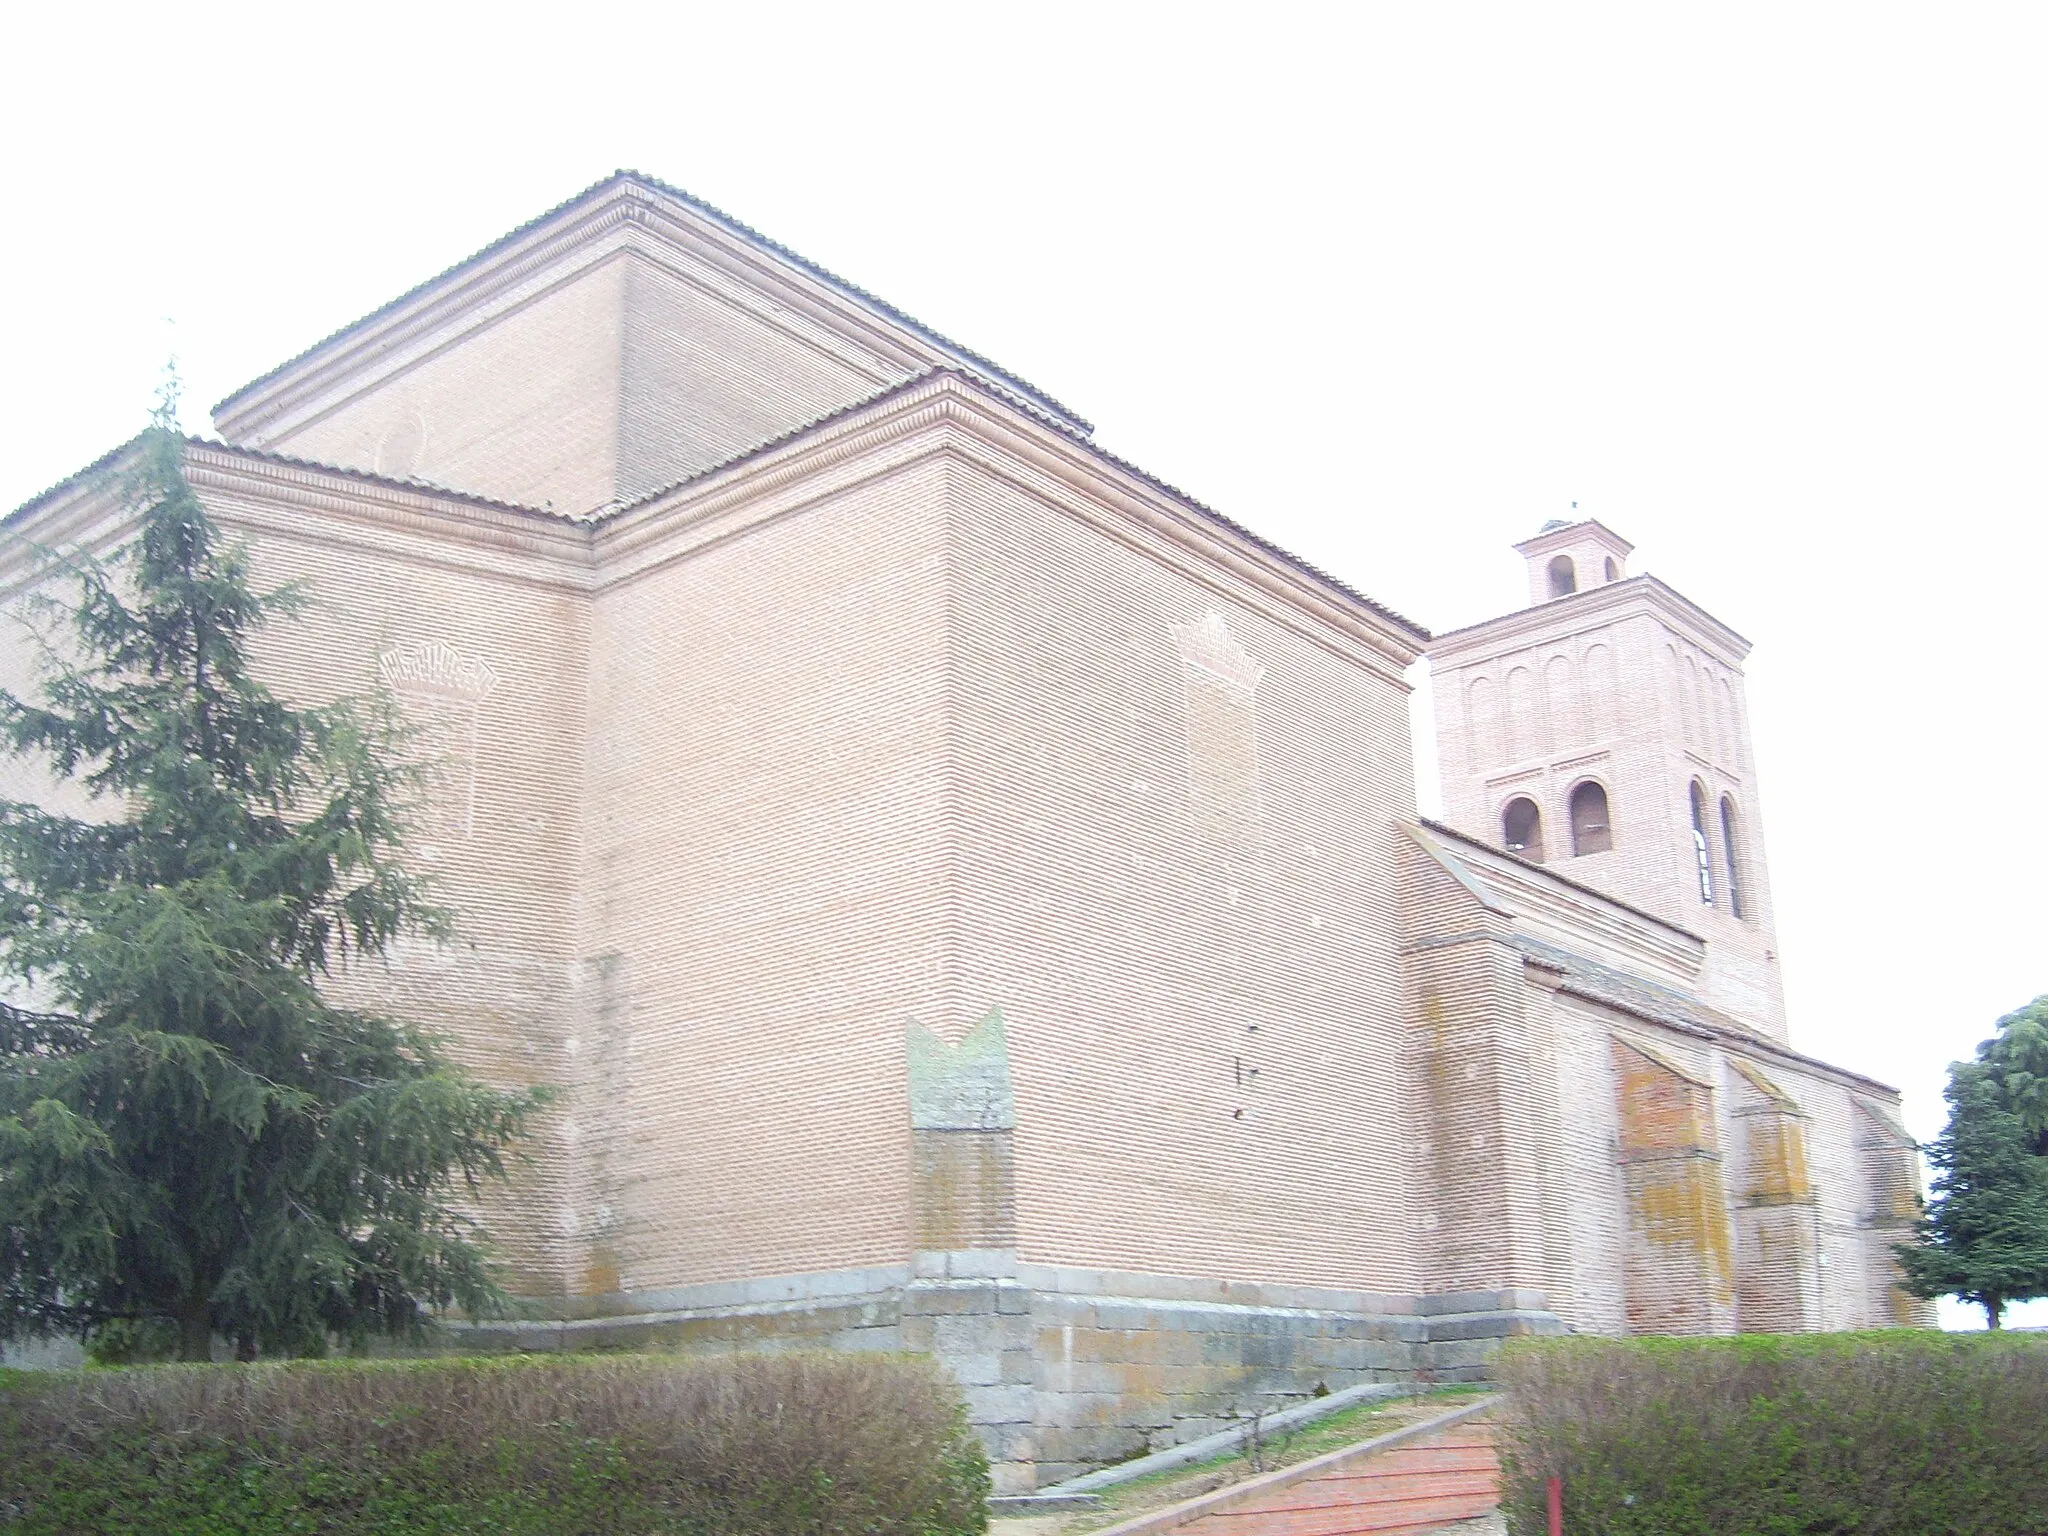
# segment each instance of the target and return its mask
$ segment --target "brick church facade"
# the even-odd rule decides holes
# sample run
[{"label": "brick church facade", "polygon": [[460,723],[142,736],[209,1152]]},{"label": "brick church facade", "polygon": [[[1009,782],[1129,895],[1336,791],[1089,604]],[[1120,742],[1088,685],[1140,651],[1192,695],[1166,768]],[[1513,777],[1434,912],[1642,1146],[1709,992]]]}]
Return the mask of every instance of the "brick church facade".
[{"label": "brick church facade", "polygon": [[[564,1091],[514,1188],[488,1211],[515,1285],[546,1318],[496,1330],[507,1341],[932,1349],[956,1372],[1008,1491],[1211,1429],[1252,1403],[1375,1379],[1473,1374],[1506,1334],[1834,1329],[1926,1320],[1895,1287],[1889,1251],[1916,1209],[1916,1165],[1890,1090],[1788,1044],[1741,668],[1747,642],[1653,576],[1627,574],[1628,544],[1597,522],[1550,527],[1529,542],[1531,607],[1439,638],[1091,444],[1089,426],[1054,399],[683,193],[622,172],[242,389],[186,453],[190,481],[268,580],[305,579],[317,605],[263,642],[265,675],[305,699],[388,687],[418,726],[432,777],[414,851],[460,916],[460,937],[343,981],[445,1031],[477,1072]],[[14,512],[1,562],[10,597],[29,579],[28,545],[118,539],[121,514],[105,473],[83,473]],[[1404,670],[1427,655],[1439,719],[1444,822],[1417,820]]]}]

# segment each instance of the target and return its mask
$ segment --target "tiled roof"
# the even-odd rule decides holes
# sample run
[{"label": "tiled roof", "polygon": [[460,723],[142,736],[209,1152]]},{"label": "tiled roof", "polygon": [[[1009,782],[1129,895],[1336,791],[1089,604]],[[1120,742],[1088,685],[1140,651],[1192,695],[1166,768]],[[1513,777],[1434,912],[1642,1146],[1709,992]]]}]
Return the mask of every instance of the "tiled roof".
[{"label": "tiled roof", "polygon": [[984,357],[946,337],[901,310],[687,192],[637,171],[621,169],[523,224],[469,256],[317,342],[228,395],[212,408],[216,413],[283,374],[347,334],[402,307],[421,294],[514,243],[532,231],[614,184],[629,181],[678,201],[751,244],[812,275],[867,308],[916,334],[978,371],[1010,387],[1086,433],[1093,425],[1041,390]]},{"label": "tiled roof", "polygon": [[0,516],[0,522],[11,521],[34,507],[107,471],[142,440],[144,433],[139,433],[117,445],[92,462],[32,496]]},{"label": "tiled roof", "polygon": [[[388,476],[368,471],[190,435],[183,438],[188,447],[350,479],[358,482],[405,490],[482,507],[569,522],[579,521],[576,517],[421,480]],[[143,434],[137,434],[92,462],[0,516],[0,523],[12,520],[53,497],[81,485],[108,470],[141,441]]]},{"label": "tiled roof", "polygon": [[507,511],[571,523],[583,521],[579,516],[495,498],[479,493],[416,478],[392,476],[208,438],[186,437],[189,446],[350,479],[360,482],[416,492],[500,511]]},{"label": "tiled roof", "polygon": [[1507,941],[1530,959],[1563,975],[1560,990],[1613,1008],[1639,1018],[1686,1032],[1735,1039],[1745,1051],[1815,1070],[1895,1098],[1898,1090],[1877,1080],[1801,1053],[1683,992],[1619,970],[1585,956],[1520,934]]},{"label": "tiled roof", "polygon": [[985,376],[944,368],[925,371],[765,440],[604,515],[611,518],[787,444],[820,427],[939,377],[955,378],[1006,403],[1059,432],[1090,455],[1130,475],[1240,537],[1422,641],[1431,639],[1429,631],[1308,561],[1288,551],[1176,487],[1097,445],[1091,438]]},{"label": "tiled roof", "polygon": [[1572,593],[1437,634],[1434,638],[1440,641],[1459,639],[1502,624],[1506,621],[1522,619],[1540,609],[1564,610],[1574,604],[1625,588],[1639,587],[1646,591],[1662,592],[1720,629],[1746,648],[1752,643],[1748,639],[1655,576],[1647,573],[1639,573],[1619,580],[1581,589]]},{"label": "tiled roof", "polygon": [[1701,943],[1707,942],[1702,936],[1676,923],[1596,887],[1561,874],[1554,866],[1533,860],[1441,822],[1427,818],[1418,818],[1420,824],[1431,831],[1484,851],[1568,888],[1597,898]]},{"label": "tiled roof", "polygon": [[1748,1038],[1764,1038],[1757,1030],[1705,1004],[1693,995],[1618,969],[1591,958],[1526,935],[1516,934],[1508,942],[1527,956],[1565,975],[1565,989],[1654,1021],[1686,1029],[1736,1034]]}]

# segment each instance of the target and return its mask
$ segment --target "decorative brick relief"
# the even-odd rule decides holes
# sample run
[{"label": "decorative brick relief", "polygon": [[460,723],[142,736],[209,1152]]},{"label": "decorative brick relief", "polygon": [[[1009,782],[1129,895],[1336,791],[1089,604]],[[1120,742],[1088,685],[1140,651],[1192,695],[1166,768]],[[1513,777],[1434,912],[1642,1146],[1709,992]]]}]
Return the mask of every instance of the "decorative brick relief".
[{"label": "decorative brick relief", "polygon": [[1187,705],[1190,805],[1198,824],[1211,834],[1231,842],[1247,842],[1256,834],[1261,808],[1256,691],[1266,672],[1232,635],[1223,616],[1212,610],[1195,623],[1172,626],[1172,635],[1182,660]]},{"label": "decorative brick relief", "polygon": [[1469,771],[1476,774],[1486,771],[1500,761],[1503,755],[1500,740],[1499,701],[1495,684],[1482,674],[1470,683],[1466,696],[1466,734]]},{"label": "decorative brick relief", "polygon": [[1684,684],[1683,666],[1676,647],[1666,644],[1664,651],[1665,690],[1672,721],[1677,728],[1677,734],[1681,744],[1689,746],[1695,744],[1696,730]]},{"label": "decorative brick relief", "polygon": [[1556,654],[1545,663],[1545,697],[1553,735],[1552,750],[1571,751],[1581,748],[1584,735],[1578,692],[1578,679],[1570,659]]},{"label": "decorative brick relief", "polygon": [[1548,723],[1541,701],[1536,673],[1529,666],[1517,665],[1508,672],[1506,681],[1507,727],[1510,760],[1517,763],[1547,754],[1550,749]]},{"label": "decorative brick relief", "polygon": [[379,655],[378,674],[401,706],[410,733],[405,756],[420,772],[419,797],[415,812],[416,834],[429,857],[439,847],[466,841],[473,831],[477,775],[479,709],[499,684],[498,676],[483,658],[464,655],[442,641],[410,643]]},{"label": "decorative brick relief", "polygon": [[1592,729],[1596,740],[1605,743],[1620,732],[1619,710],[1621,693],[1613,648],[1604,644],[1594,644],[1588,648],[1584,661],[1586,693],[1589,700]]},{"label": "decorative brick relief", "polygon": [[376,449],[374,467],[377,473],[394,478],[410,478],[417,475],[424,460],[428,434],[424,419],[416,411],[403,413],[385,432]]}]

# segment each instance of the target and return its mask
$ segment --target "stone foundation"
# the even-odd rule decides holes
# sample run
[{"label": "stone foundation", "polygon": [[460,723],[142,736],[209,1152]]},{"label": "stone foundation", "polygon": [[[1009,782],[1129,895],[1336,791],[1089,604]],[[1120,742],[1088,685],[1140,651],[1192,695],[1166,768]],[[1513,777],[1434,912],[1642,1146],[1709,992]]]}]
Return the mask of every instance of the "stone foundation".
[{"label": "stone foundation", "polygon": [[510,1348],[664,1347],[686,1349],[830,1348],[904,1350],[935,1354],[954,1376],[990,1455],[997,1493],[1028,1492],[1117,1460],[1183,1443],[1324,1393],[1370,1382],[1438,1382],[1481,1379],[1504,1337],[1564,1331],[1538,1292],[1508,1290],[1414,1297],[1020,1264],[999,1249],[921,1253],[916,1264],[778,1277],[606,1298],[587,1315],[550,1321],[477,1325],[476,1333]]}]

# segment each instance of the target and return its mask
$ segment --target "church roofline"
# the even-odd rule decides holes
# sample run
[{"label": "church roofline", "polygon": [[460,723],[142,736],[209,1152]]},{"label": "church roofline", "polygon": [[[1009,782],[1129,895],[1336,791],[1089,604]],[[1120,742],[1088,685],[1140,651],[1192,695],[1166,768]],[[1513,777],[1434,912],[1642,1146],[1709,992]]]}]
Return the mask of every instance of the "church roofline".
[{"label": "church roofline", "polygon": [[1646,596],[1657,609],[1691,627],[1700,642],[1722,652],[1729,666],[1736,668],[1752,649],[1751,641],[1658,578],[1645,574],[1599,585],[1434,636],[1429,655],[1432,662],[1481,648],[1487,642],[1532,636],[1582,623],[1588,626],[1609,621],[1632,600]]},{"label": "church roofline", "polygon": [[976,373],[940,367],[906,379],[763,442],[624,506],[607,511],[598,522],[612,525],[620,519],[793,446],[811,434],[935,384],[952,384],[997,402],[1050,430],[1089,458],[1129,476],[1239,538],[1337,596],[1400,631],[1406,641],[1428,643],[1430,631],[1171,484],[1108,451],[1025,398]]},{"label": "church roofline", "polygon": [[621,169],[519,226],[391,300],[342,327],[224,397],[211,408],[215,419],[251,404],[251,399],[355,334],[394,317],[438,289],[467,274],[566,215],[629,186],[675,201],[743,242],[807,274],[880,319],[908,331],[932,347],[956,359],[969,371],[983,374],[1022,395],[1072,429],[1085,434],[1093,431],[1093,425],[1050,395],[987,358],[955,342],[892,305],[680,188],[634,170]]},{"label": "church roofline", "polygon": [[[530,517],[552,525],[602,531],[669,498],[687,495],[706,483],[798,445],[805,438],[921,389],[950,384],[1018,412],[1091,460],[1127,475],[1298,574],[1348,607],[1362,609],[1378,623],[1393,629],[1411,656],[1431,639],[1426,629],[1181,490],[1104,449],[1058,419],[978,373],[937,368],[892,385],[759,444],[636,501],[596,516],[558,512],[418,480],[398,478],[213,439],[184,437],[187,449],[521,517]],[[85,491],[139,444],[140,433],[4,515],[0,523],[15,523],[68,494]]]},{"label": "church roofline", "polygon": [[1416,824],[1434,834],[1442,836],[1505,861],[1522,870],[1586,896],[1590,896],[1701,946],[1708,943],[1704,937],[1681,925],[1659,916],[1596,887],[1565,876],[1549,865],[1530,860],[1441,822],[1428,818],[1417,818]]},{"label": "church roofline", "polygon": [[[302,458],[264,449],[181,433],[180,439],[186,448],[321,474],[498,511],[524,514],[554,522],[573,523],[580,521],[573,515],[507,501],[429,481],[388,476],[371,471]],[[0,515],[0,526],[31,517],[39,508],[67,494],[89,489],[94,481],[110,473],[123,457],[135,451],[147,433],[138,433],[78,470]]]},{"label": "church roofline", "polygon": [[[1500,934],[1496,940],[1521,955],[1525,963],[1557,976],[1557,990],[1624,1014],[1643,1023],[1724,1044],[1735,1052],[1767,1058],[1830,1078],[1839,1084],[1897,1099],[1896,1087],[1804,1054],[1679,989],[1526,933]],[[1451,850],[1432,847],[1431,836],[1444,838],[1611,905],[1705,948],[1709,942],[1686,929],[1607,894],[1436,821],[1420,818],[1403,826],[1424,850],[1448,865],[1452,874],[1486,909],[1514,918],[1513,911],[1486,889],[1483,877],[1463,871],[1461,862]]]}]

